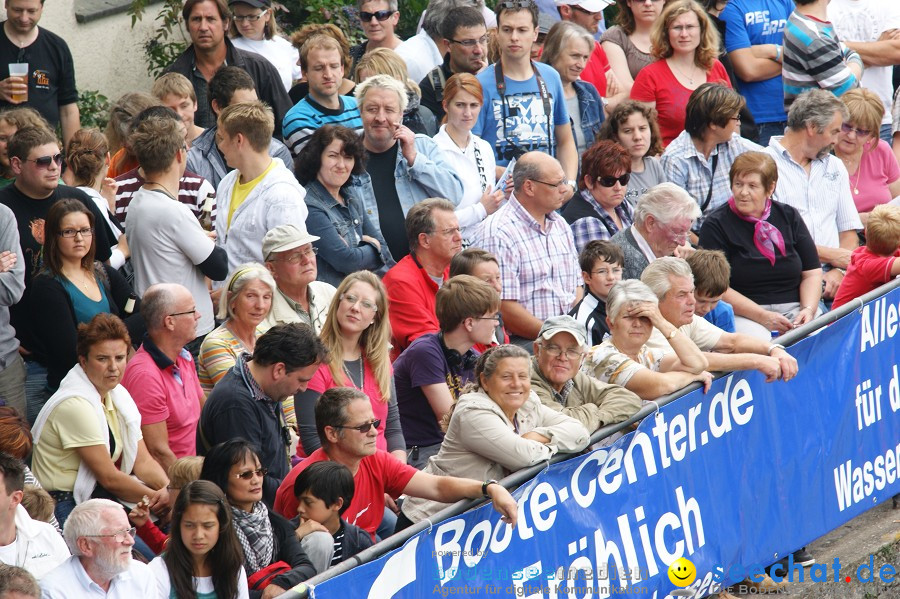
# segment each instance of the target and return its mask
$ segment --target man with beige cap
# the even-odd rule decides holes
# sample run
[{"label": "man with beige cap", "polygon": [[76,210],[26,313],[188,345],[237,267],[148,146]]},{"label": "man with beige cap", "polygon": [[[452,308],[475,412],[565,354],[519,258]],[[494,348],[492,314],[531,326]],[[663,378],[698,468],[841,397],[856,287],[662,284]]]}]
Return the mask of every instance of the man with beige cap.
[{"label": "man with beige cap", "polygon": [[277,290],[273,297],[272,308],[264,325],[270,327],[280,323],[302,322],[311,325],[318,335],[324,323],[328,308],[335,294],[335,288],[330,284],[316,280],[317,276],[316,249],[311,244],[320,238],[309,234],[305,228],[292,224],[276,226],[267,232],[262,243],[262,256],[277,285]]}]

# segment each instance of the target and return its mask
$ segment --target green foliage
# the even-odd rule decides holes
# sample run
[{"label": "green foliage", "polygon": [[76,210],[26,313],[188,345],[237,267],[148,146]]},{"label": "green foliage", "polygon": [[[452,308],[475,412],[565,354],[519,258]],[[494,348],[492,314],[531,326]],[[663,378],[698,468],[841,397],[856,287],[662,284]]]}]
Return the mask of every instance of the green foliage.
[{"label": "green foliage", "polygon": [[106,128],[109,116],[109,101],[107,97],[95,90],[82,90],[79,94],[78,103],[81,126],[84,128],[96,127],[102,131]]},{"label": "green foliage", "polygon": [[[181,26],[181,16],[182,2],[178,0],[164,0],[162,8],[154,19],[155,29],[143,45],[148,64],[148,72],[153,78],[158,77],[167,66],[184,51],[188,44]],[[132,29],[142,17],[149,0],[133,0],[129,11]]]}]

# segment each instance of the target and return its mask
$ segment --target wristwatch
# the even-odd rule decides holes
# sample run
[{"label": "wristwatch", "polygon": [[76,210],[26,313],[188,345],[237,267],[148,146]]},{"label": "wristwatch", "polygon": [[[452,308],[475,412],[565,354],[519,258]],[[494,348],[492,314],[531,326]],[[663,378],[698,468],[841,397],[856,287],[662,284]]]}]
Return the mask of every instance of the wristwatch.
[{"label": "wristwatch", "polygon": [[488,498],[490,497],[487,491],[487,487],[492,484],[499,484],[497,480],[493,479],[492,479],[485,481],[482,485],[482,493],[483,497]]},{"label": "wristwatch", "polygon": [[577,181],[573,179],[571,180],[567,180],[567,184],[571,186],[573,190],[573,191],[577,191]]},{"label": "wristwatch", "polygon": [[776,349],[786,350],[785,349],[783,345],[775,343],[775,344],[770,345],[769,350],[768,348],[767,354],[770,355]]}]

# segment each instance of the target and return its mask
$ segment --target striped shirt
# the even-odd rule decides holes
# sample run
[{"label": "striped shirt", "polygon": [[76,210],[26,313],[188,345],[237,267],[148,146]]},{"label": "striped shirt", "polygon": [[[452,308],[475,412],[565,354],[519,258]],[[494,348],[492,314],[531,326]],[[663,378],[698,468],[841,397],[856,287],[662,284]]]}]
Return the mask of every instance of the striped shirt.
[{"label": "striped shirt", "polygon": [[338,96],[343,106],[339,109],[334,109],[323,107],[308,95],[291,108],[284,117],[283,126],[283,133],[285,142],[295,159],[317,129],[325,125],[338,125],[354,129],[357,133],[362,134],[362,123],[359,110],[355,98],[348,96]]},{"label": "striped shirt", "polygon": [[789,153],[781,144],[782,136],[773,136],[765,152],[773,157],[778,168],[778,180],[773,198],[798,210],[806,225],[816,245],[834,248],[839,247],[839,232],[864,229],[852,198],[847,170],[839,159],[830,154],[812,161],[809,173],[791,157]]},{"label": "striped shirt", "polygon": [[[215,189],[207,180],[193,172],[186,170],[179,182],[178,199],[181,203],[185,204],[199,220],[205,200],[211,197],[211,217],[214,225],[216,214]],[[141,188],[145,181],[139,173],[139,169],[133,169],[117,178],[116,205],[115,214],[124,227],[129,205],[135,193]]]},{"label": "striped shirt", "polygon": [[862,61],[859,55],[840,41],[831,23],[800,14],[795,10],[790,16],[784,31],[783,50],[783,66],[784,106],[787,111],[797,96],[810,89],[821,88],[829,90],[838,96],[859,85],[858,80],[848,67],[848,63],[853,62],[862,67]]},{"label": "striped shirt", "polygon": [[[729,174],[732,164],[737,156],[747,151],[763,151],[762,147],[734,133],[731,139],[726,142],[718,144],[707,158],[697,149],[688,131],[682,131],[666,148],[661,158],[662,165],[667,180],[686,190],[698,203],[702,207],[709,195],[710,200],[703,214],[708,214],[720,205],[725,204],[732,195]],[[698,231],[702,222],[702,217],[693,225],[693,230]]]},{"label": "striped shirt", "polygon": [[552,212],[546,215],[545,229],[533,218],[512,194],[509,201],[484,221],[478,246],[494,254],[500,265],[503,291],[502,300],[517,301],[534,316],[542,321],[552,316],[566,314],[574,302],[576,290],[581,283],[578,256],[570,227],[559,214]]}]

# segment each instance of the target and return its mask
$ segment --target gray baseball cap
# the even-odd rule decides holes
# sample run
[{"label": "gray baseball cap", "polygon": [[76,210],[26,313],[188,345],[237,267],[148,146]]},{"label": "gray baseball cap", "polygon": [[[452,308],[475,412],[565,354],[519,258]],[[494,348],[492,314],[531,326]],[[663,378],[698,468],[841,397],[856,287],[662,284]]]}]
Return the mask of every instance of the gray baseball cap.
[{"label": "gray baseball cap", "polygon": [[277,226],[267,232],[263,239],[262,248],[262,253],[264,260],[268,260],[272,253],[288,251],[315,241],[319,240],[319,237],[309,234],[305,227],[301,228],[293,224],[286,224]]},{"label": "gray baseball cap", "polygon": [[563,332],[570,333],[581,346],[586,346],[586,330],[584,326],[569,315],[553,316],[545,320],[539,332],[538,338],[548,340],[558,333]]}]

